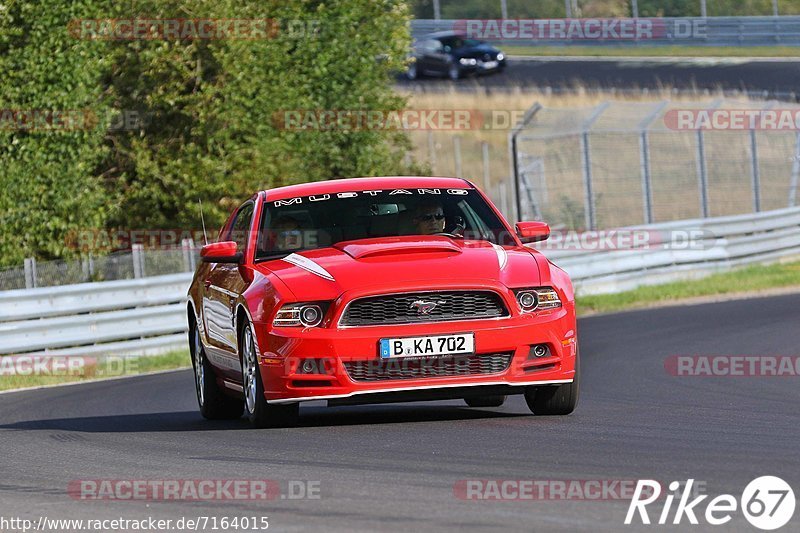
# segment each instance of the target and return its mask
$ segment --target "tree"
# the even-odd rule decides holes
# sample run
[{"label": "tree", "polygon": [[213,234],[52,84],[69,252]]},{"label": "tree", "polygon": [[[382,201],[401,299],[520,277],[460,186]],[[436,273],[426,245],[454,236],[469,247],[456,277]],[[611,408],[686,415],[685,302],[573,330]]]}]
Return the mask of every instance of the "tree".
[{"label": "tree", "polygon": [[[11,127],[0,131],[3,187],[0,193],[0,264],[19,264],[24,256],[64,257],[77,252],[68,247],[69,233],[86,228],[191,229],[198,225],[197,200],[203,200],[209,226],[219,225],[230,210],[259,188],[330,178],[416,172],[402,163],[411,144],[404,132],[380,129],[331,130],[286,128],[279,118],[292,110],[367,110],[383,112],[405,108],[405,100],[392,92],[391,77],[404,66],[410,44],[408,7],[401,0],[300,0],[295,2],[243,0],[140,0],[134,3],[105,0],[52,0],[44,11],[32,3],[16,0],[0,13],[0,67],[7,75],[0,82],[0,100],[10,108],[81,110],[101,119],[91,127],[72,131],[29,132]],[[178,37],[128,40],[111,39],[84,19],[163,19],[270,20],[273,28],[265,37],[193,39]],[[112,117],[135,115],[139,121],[115,127]]]},{"label": "tree", "polygon": [[[410,42],[407,9],[402,1],[346,0],[326,2],[241,1],[223,0],[216,2],[198,2],[192,12],[203,18],[273,19],[276,30],[270,38],[198,41],[114,43],[113,62],[118,73],[110,79],[113,96],[119,107],[140,109],[152,118],[144,135],[134,131],[117,137],[121,148],[113,150],[100,172],[110,176],[113,187],[125,191],[113,222],[130,227],[197,223],[196,198],[207,201],[211,224],[219,223],[231,209],[256,189],[330,178],[397,173],[406,170],[402,162],[410,143],[404,134],[393,131],[294,130],[285,128],[279,118],[288,111],[403,109],[405,101],[393,93],[389,82],[393,73],[402,68]],[[140,13],[156,13],[159,18],[173,18],[181,16],[178,6],[165,7],[163,1],[137,5]]]},{"label": "tree", "polygon": [[89,2],[50,2],[45,10],[39,3],[20,1],[5,2],[0,13],[0,100],[0,265],[19,265],[27,257],[35,255],[42,258],[67,256],[74,252],[68,243],[70,233],[103,224],[107,212],[101,180],[92,172],[106,152],[103,142],[104,132],[95,119],[109,115],[109,105],[97,80],[107,63],[103,44],[76,40],[67,33],[67,22],[78,16],[97,16]]}]

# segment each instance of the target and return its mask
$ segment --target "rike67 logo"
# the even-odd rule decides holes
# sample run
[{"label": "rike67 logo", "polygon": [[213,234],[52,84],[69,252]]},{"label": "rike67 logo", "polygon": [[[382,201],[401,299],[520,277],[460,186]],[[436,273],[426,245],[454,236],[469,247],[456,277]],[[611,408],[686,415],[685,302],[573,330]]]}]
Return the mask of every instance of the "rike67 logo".
[{"label": "rike67 logo", "polygon": [[[628,525],[639,522],[649,525],[653,519],[658,525],[687,523],[697,525],[703,518],[708,525],[723,525],[729,523],[740,509],[750,524],[759,529],[769,531],[779,529],[790,521],[794,513],[796,502],[793,490],[783,479],[773,476],[762,476],[751,481],[745,488],[739,500],[734,496],[729,494],[719,495],[706,502],[708,495],[700,495],[691,500],[694,479],[688,479],[684,485],[675,480],[668,485],[669,491],[665,496],[659,514],[657,501],[662,498],[662,489],[659,482],[652,480],[639,480],[626,516],[624,524]],[[657,511],[652,519],[648,511]],[[673,510],[673,502],[678,501]]]}]

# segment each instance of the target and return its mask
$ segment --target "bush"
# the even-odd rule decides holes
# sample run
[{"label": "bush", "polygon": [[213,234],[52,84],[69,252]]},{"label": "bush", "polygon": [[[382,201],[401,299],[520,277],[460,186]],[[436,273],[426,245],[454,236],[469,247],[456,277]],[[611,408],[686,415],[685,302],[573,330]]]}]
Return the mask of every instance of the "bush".
[{"label": "bush", "polygon": [[[402,69],[410,43],[407,4],[397,0],[266,1],[200,0],[181,2],[146,0],[133,4],[108,0],[51,0],[46,11],[24,1],[11,2],[0,14],[0,69],[9,75],[0,80],[0,100],[12,108],[70,109],[87,110],[107,120],[116,110],[134,114],[143,120],[132,128],[115,129],[104,119],[94,128],[72,132],[0,130],[2,160],[0,205],[0,264],[19,264],[26,255],[43,258],[64,257],[73,253],[65,244],[70,231],[92,227],[170,229],[198,227],[197,200],[203,200],[208,226],[218,226],[235,206],[256,190],[287,184],[333,178],[415,172],[402,163],[411,142],[399,131],[295,131],[281,127],[282,110],[401,110],[406,103],[391,90],[392,73]],[[225,19],[269,18],[278,21],[280,30],[270,39],[240,40],[80,40],[67,31],[71,19],[155,19],[196,18]],[[287,21],[302,21],[308,32],[286,31]]]},{"label": "bush", "polygon": [[48,131],[47,124],[20,123],[33,111],[48,113],[52,110],[70,110],[81,116],[106,114],[110,103],[98,81],[109,64],[103,43],[74,40],[66,31],[68,21],[79,16],[97,16],[90,2],[70,1],[50,2],[45,10],[37,2],[7,1],[0,13],[0,95],[0,211],[0,265],[20,265],[25,257],[53,258],[71,254],[64,237],[71,231],[102,224],[109,209],[104,199],[102,178],[93,171],[107,152],[102,128],[84,129],[80,123],[71,131],[58,128]]}]

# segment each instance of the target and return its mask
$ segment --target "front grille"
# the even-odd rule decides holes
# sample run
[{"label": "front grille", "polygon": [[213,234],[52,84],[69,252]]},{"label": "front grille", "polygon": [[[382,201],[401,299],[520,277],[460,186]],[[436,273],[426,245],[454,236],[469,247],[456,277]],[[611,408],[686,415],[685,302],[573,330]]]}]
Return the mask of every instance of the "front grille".
[{"label": "front grille", "polygon": [[359,382],[365,382],[458,376],[483,375],[501,373],[509,367],[512,357],[512,353],[456,355],[431,358],[403,358],[377,359],[365,361],[352,361],[344,362],[345,369],[352,380]]},{"label": "front grille", "polygon": [[[489,291],[443,291],[439,292],[409,293],[375,296],[354,300],[347,308],[340,322],[342,326],[359,326],[393,324],[407,324],[446,321],[483,319],[510,316],[499,294]],[[427,313],[423,312],[430,303],[436,304]]]}]

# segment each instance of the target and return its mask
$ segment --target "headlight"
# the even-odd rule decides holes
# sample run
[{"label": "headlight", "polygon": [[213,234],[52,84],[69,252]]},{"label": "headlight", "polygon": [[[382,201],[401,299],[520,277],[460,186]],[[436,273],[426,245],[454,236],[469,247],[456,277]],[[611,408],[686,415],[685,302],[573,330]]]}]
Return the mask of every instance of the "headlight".
[{"label": "headlight", "polygon": [[458,61],[463,65],[475,65],[477,64],[477,60],[473,58],[462,58]]},{"label": "headlight", "polygon": [[541,288],[519,289],[514,290],[521,312],[531,312],[539,310],[546,310],[561,307],[562,304],[557,292],[552,287],[545,287]]},{"label": "headlight", "polygon": [[327,308],[327,303],[303,303],[301,304],[289,304],[282,307],[277,313],[273,321],[273,326],[306,327],[315,327],[321,324]]},{"label": "headlight", "polygon": [[503,53],[501,52],[499,52],[496,57],[497,61],[502,61],[504,58],[505,57]]}]

